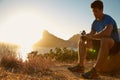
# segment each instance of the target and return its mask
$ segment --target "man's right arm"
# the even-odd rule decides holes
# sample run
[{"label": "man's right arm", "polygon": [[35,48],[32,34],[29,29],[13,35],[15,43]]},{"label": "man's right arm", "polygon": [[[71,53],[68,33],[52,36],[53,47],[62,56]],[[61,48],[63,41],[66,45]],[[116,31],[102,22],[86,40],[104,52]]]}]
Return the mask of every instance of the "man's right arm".
[{"label": "man's right arm", "polygon": [[87,40],[92,39],[92,36],[95,35],[96,31],[92,30],[91,29],[90,33],[86,34],[86,38]]}]

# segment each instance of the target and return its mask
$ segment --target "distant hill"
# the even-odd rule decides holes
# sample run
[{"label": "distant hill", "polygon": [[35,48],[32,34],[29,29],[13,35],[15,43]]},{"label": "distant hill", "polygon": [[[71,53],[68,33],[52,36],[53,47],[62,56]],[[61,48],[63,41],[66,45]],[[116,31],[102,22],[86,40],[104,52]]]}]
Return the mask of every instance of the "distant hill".
[{"label": "distant hill", "polygon": [[80,34],[76,34],[72,36],[68,41],[72,42],[74,45],[74,47],[77,47],[79,39],[80,39]]},{"label": "distant hill", "polygon": [[43,35],[42,39],[35,43],[33,47],[77,47],[74,45],[74,41],[72,39],[70,40],[64,40],[60,38],[59,38],[54,35],[50,33],[46,30],[43,32]]}]

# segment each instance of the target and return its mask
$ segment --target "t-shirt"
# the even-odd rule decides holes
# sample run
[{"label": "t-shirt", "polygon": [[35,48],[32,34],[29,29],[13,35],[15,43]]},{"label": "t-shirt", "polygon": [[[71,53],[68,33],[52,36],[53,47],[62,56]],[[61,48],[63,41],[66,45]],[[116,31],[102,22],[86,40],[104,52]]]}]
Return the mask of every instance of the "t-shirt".
[{"label": "t-shirt", "polygon": [[104,29],[106,25],[111,24],[109,25],[113,25],[113,30],[111,34],[111,36],[115,41],[119,42],[120,40],[119,41],[119,36],[116,22],[115,21],[111,16],[104,14],[103,19],[100,21],[99,21],[95,19],[92,25],[92,30],[97,31],[95,32],[99,32]]}]

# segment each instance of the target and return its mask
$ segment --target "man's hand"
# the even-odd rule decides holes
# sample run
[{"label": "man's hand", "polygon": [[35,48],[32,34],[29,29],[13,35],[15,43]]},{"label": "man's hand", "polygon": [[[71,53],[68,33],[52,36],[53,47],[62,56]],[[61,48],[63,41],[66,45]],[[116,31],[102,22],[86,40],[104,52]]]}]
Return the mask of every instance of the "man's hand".
[{"label": "man's hand", "polygon": [[82,35],[81,37],[82,41],[86,41],[86,35]]},{"label": "man's hand", "polygon": [[87,34],[86,37],[87,40],[92,40],[92,38],[93,38],[91,34]]},{"label": "man's hand", "polygon": [[82,35],[81,38],[83,41],[90,40],[92,40],[92,35],[88,34],[84,35]]}]

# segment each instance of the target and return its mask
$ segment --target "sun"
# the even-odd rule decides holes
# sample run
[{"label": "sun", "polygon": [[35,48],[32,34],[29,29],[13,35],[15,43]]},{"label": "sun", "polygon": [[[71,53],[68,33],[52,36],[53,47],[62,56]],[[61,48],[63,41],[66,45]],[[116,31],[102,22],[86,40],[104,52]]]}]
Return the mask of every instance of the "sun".
[{"label": "sun", "polygon": [[2,41],[12,43],[19,44],[21,46],[22,52],[28,53],[27,52],[31,51],[31,48],[33,44],[37,41],[41,39],[43,30],[44,30],[44,26],[43,28],[42,23],[43,22],[39,15],[34,13],[27,12],[23,12],[21,13],[17,13],[9,16],[9,18],[3,23],[2,28],[0,32],[0,37],[1,35],[0,41]]}]

